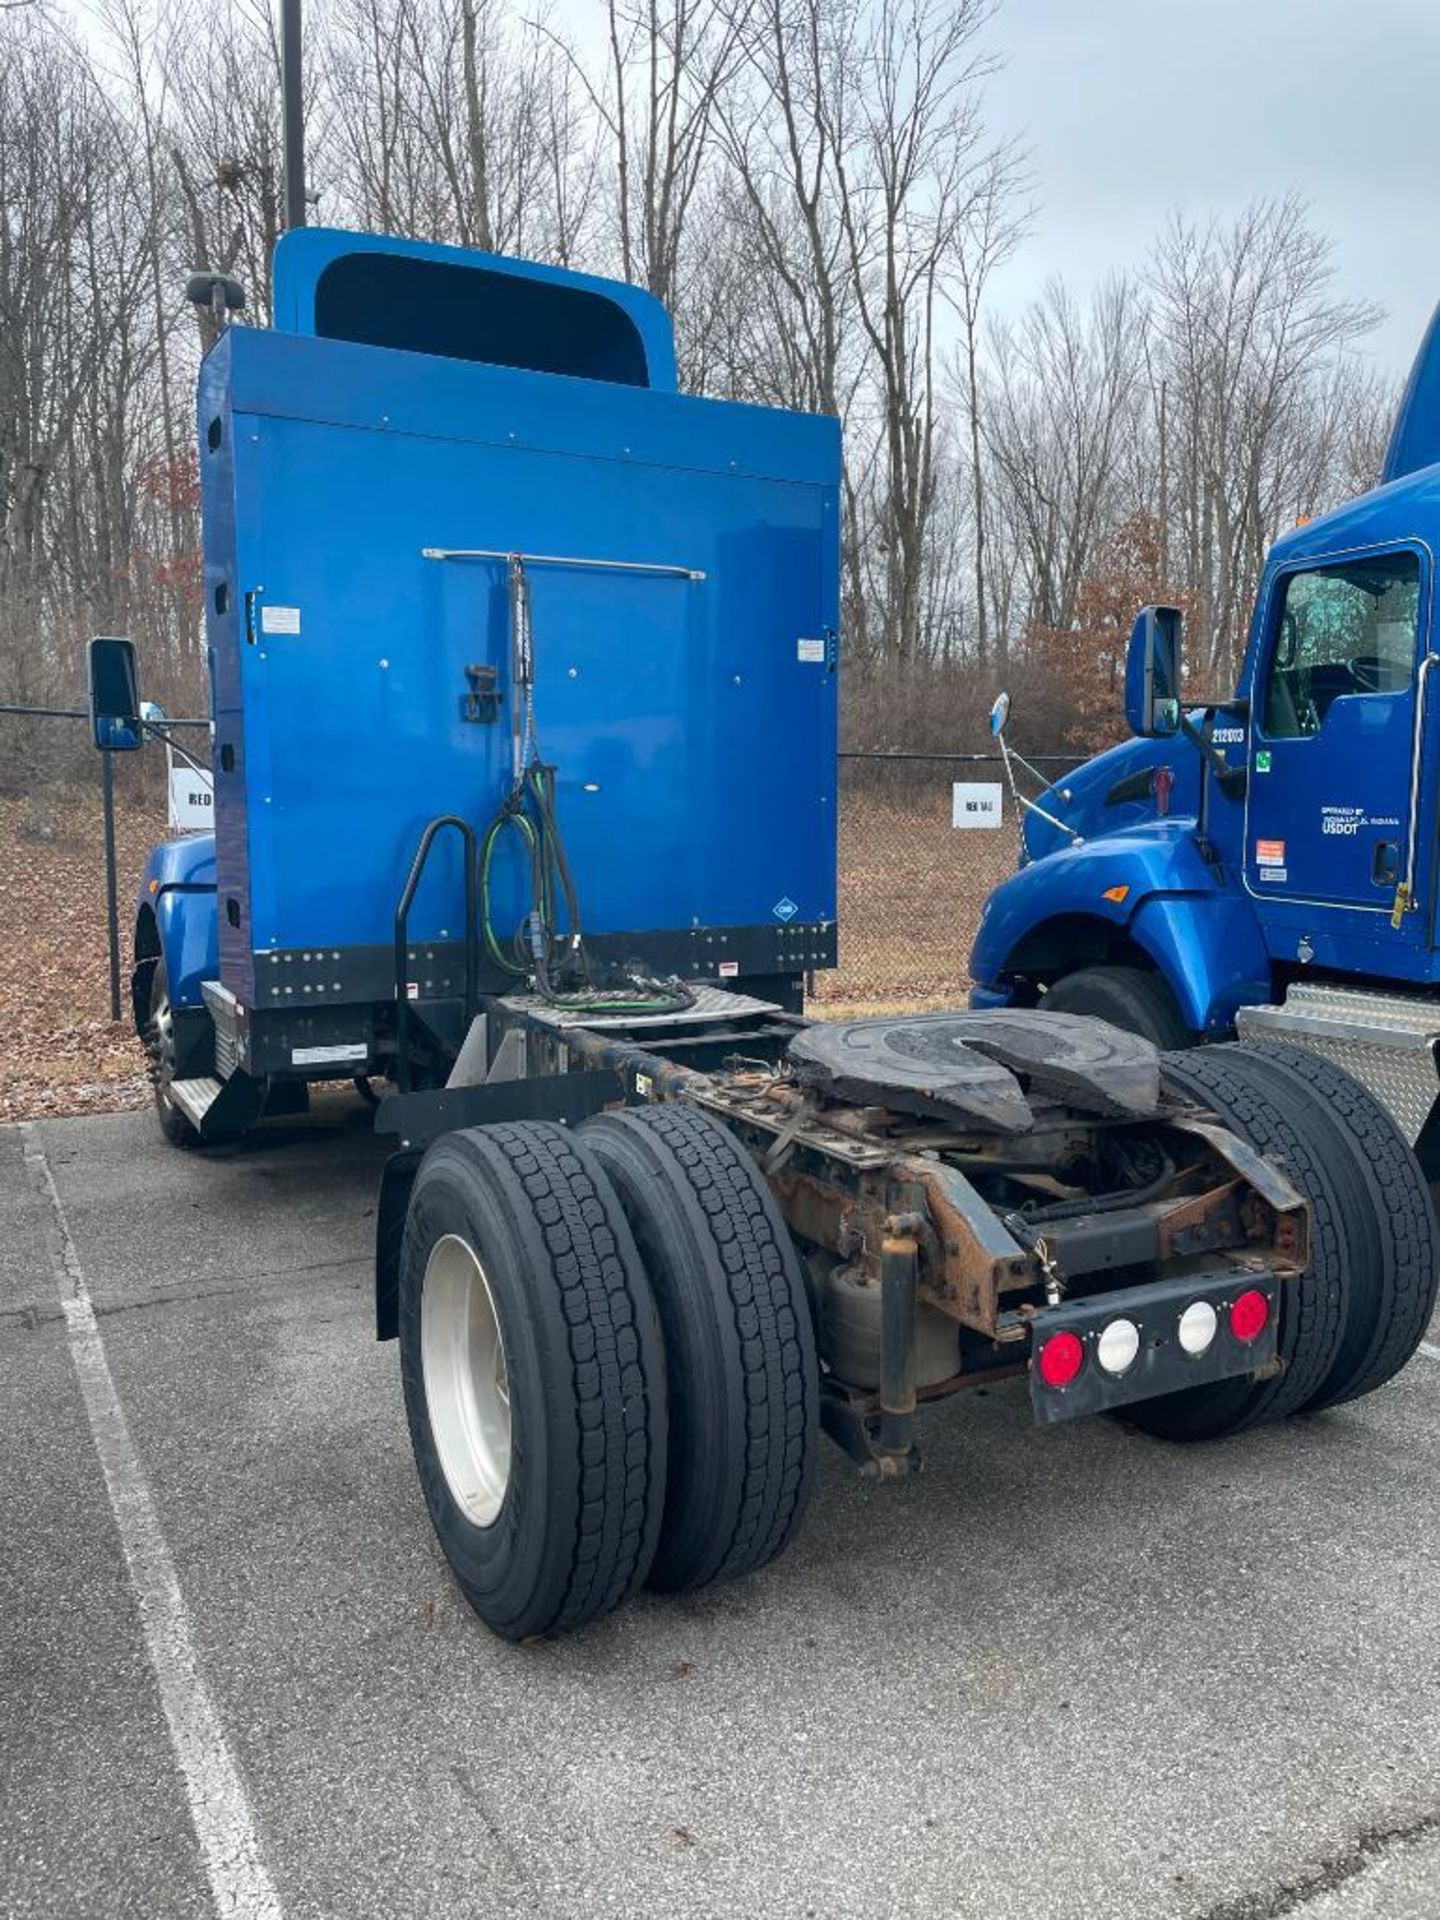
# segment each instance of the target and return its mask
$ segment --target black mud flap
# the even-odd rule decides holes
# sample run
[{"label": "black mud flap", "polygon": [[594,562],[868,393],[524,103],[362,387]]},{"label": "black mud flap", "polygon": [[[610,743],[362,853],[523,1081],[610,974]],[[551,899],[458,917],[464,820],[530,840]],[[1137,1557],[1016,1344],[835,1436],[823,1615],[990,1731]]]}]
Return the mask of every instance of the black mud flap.
[{"label": "black mud flap", "polygon": [[393,1153],[384,1165],[376,1214],[375,1285],[376,1338],[381,1342],[398,1338],[398,1292],[400,1257],[411,1190],[423,1154],[419,1148]]},{"label": "black mud flap", "polygon": [[403,1148],[423,1148],[447,1132],[481,1125],[520,1120],[548,1120],[572,1126],[623,1099],[623,1089],[612,1073],[586,1070],[488,1082],[460,1087],[388,1093],[381,1101],[375,1117],[375,1132],[399,1137]]},{"label": "black mud flap", "polygon": [[[1226,1268],[1063,1303],[1034,1315],[1030,1367],[1031,1402],[1037,1423],[1052,1424],[1234,1377],[1263,1376],[1277,1369],[1277,1334],[1282,1282],[1271,1270]],[[1102,1333],[1120,1321],[1129,1322],[1138,1337],[1133,1359],[1119,1372],[1108,1371],[1100,1359]],[[1202,1351],[1188,1352],[1180,1340],[1180,1319],[1187,1309],[1204,1303],[1214,1311],[1215,1332]],[[1079,1347],[1079,1365],[1061,1385],[1046,1379],[1045,1349],[1058,1339],[1050,1370],[1056,1377],[1070,1370]],[[1246,1339],[1236,1332],[1260,1318],[1255,1302],[1241,1297],[1259,1295],[1265,1302],[1264,1325]],[[1115,1342],[1123,1356],[1125,1340]]]}]

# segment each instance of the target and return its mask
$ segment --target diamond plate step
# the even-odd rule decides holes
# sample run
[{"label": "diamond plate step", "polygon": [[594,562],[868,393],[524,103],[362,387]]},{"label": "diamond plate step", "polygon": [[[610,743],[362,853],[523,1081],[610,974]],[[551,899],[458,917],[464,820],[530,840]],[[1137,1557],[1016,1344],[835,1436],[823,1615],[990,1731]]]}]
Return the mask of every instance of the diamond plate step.
[{"label": "diamond plate step", "polygon": [[1359,1080],[1391,1114],[1413,1146],[1420,1135],[1440,1093],[1440,1076],[1436,1063],[1436,1043],[1440,1038],[1440,1002],[1412,994],[1389,993],[1318,983],[1291,983],[1283,1005],[1241,1008],[1237,1015],[1237,1030],[1242,1040],[1270,1037],[1307,1046]]},{"label": "diamond plate step", "polygon": [[171,1081],[169,1090],[172,1101],[198,1131],[202,1130],[205,1116],[223,1091],[222,1082],[213,1076]]}]

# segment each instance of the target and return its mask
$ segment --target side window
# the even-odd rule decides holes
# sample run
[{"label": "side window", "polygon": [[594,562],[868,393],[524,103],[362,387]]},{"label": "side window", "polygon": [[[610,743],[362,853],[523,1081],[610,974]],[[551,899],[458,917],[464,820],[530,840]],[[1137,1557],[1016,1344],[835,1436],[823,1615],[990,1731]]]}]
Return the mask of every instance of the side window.
[{"label": "side window", "polygon": [[1343,695],[1391,695],[1410,686],[1416,663],[1421,565],[1413,552],[1399,552],[1295,573],[1286,577],[1264,690],[1263,729],[1270,738],[1292,738],[1318,734],[1334,701]]}]

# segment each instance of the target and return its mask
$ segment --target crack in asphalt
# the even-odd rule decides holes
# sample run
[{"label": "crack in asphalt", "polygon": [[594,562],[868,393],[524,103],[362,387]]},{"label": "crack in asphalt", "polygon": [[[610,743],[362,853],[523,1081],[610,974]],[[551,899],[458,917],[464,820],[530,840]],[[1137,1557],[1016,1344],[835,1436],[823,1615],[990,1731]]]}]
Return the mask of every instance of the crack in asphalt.
[{"label": "crack in asphalt", "polygon": [[1409,1821],[1364,1829],[1350,1845],[1330,1859],[1317,1862],[1295,1878],[1263,1891],[1244,1894],[1204,1909],[1195,1920],[1284,1920],[1284,1916],[1298,1913],[1320,1896],[1332,1892],[1365,1873],[1396,1849],[1440,1833],[1440,1810]]},{"label": "crack in asphalt", "polygon": [[[95,1318],[100,1320],[166,1306],[238,1296],[260,1285],[358,1265],[363,1255],[289,1266],[219,1281],[213,1285],[171,1290],[134,1299],[93,1306]],[[0,1309],[0,1326],[17,1325],[28,1331],[35,1331],[45,1325],[63,1321],[65,1317],[60,1307],[31,1303],[19,1308]],[[357,1281],[354,1286],[358,1291],[362,1283]]]}]

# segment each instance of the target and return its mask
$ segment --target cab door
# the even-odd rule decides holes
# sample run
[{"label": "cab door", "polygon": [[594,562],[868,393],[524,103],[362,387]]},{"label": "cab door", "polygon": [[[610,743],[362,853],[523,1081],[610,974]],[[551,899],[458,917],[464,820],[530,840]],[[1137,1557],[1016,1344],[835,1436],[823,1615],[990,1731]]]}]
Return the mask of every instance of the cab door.
[{"label": "cab door", "polygon": [[[1254,681],[1244,874],[1247,889],[1259,899],[1351,909],[1389,918],[1400,886],[1410,877],[1423,659],[1427,649],[1428,560],[1411,546],[1298,566],[1271,582],[1265,646]],[[1415,915],[1405,929],[1411,938],[1422,921]]]}]

